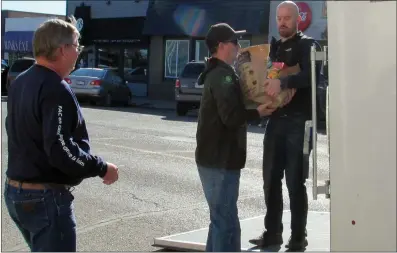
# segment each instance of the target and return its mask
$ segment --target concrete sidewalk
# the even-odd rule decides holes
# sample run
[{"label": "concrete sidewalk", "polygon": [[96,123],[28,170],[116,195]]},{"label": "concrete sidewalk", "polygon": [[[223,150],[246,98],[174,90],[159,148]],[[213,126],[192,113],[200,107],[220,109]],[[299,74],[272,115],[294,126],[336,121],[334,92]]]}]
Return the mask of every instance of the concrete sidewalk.
[{"label": "concrete sidewalk", "polygon": [[139,107],[148,108],[158,109],[169,110],[175,110],[176,105],[175,101],[169,100],[160,100],[150,99],[143,97],[134,97],[132,98],[132,102],[135,106]]}]

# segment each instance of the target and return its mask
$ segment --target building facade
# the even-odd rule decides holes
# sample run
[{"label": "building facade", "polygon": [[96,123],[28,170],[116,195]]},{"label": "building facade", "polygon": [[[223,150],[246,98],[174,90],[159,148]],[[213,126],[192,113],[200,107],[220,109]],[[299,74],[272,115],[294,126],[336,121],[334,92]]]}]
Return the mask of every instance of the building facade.
[{"label": "building facade", "polygon": [[[220,22],[228,23],[237,30],[247,30],[247,35],[241,39],[240,43],[243,47],[265,43],[273,36],[277,37],[276,15],[276,6],[281,1],[263,1],[253,0],[235,1],[219,0],[215,1],[207,0],[160,0],[107,1],[68,0],[67,5],[67,15],[73,14],[79,21],[82,36],[81,43],[87,47],[81,56],[86,67],[116,67],[126,81],[135,96],[145,96],[156,99],[174,99],[174,89],[175,81],[188,61],[201,61],[209,54],[204,41],[205,35],[211,25]],[[298,4],[303,7],[302,15],[309,15],[305,22],[304,32],[310,36],[317,38],[324,30],[326,21],[322,16],[324,1],[308,1]]]},{"label": "building facade", "polygon": [[150,38],[142,34],[149,1],[145,0],[123,1],[74,1],[67,1],[67,15],[74,15],[79,24],[78,27],[82,36],[80,43],[86,47],[81,55],[82,67],[105,67],[116,68],[121,77],[125,80],[135,96],[148,96],[148,59]]},{"label": "building facade", "polygon": [[146,96],[157,99],[174,99],[174,86],[176,78],[186,63],[193,60],[201,60],[209,54],[204,43],[204,37],[210,25],[219,22],[227,22],[236,29],[245,29],[250,33],[239,42],[244,46],[266,42],[267,38],[268,16],[270,2],[261,2],[256,0],[234,1],[217,0],[219,1],[197,0],[182,1],[178,0],[152,0],[110,1],[67,1],[67,15],[73,14],[78,19],[83,20],[81,28],[82,39],[81,43],[87,47],[82,55],[85,66],[94,67],[116,67],[124,75],[124,79],[129,82],[129,86],[135,96]]},{"label": "building facade", "polygon": [[225,22],[231,25],[235,30],[247,30],[247,35],[240,40],[240,44],[244,47],[256,44],[266,43],[268,30],[268,21],[270,2],[253,0],[236,1],[216,0],[218,1],[204,0],[191,0],[187,1],[173,0],[159,0],[157,1],[152,1],[148,8],[147,17],[145,24],[144,33],[150,36],[151,40],[150,49],[150,56],[149,60],[150,64],[149,79],[150,84],[149,91],[153,94],[169,99],[173,99],[175,80],[189,61],[201,61],[209,55],[204,39],[207,32],[210,26],[216,23]]},{"label": "building facade", "polygon": [[31,47],[33,35],[34,32],[41,23],[50,18],[59,18],[63,19],[66,17],[62,15],[57,15],[40,13],[24,12],[20,11],[2,10],[1,21],[1,33],[2,41],[1,54],[1,58],[5,60],[10,63],[13,59],[25,56],[32,56],[32,52]]}]

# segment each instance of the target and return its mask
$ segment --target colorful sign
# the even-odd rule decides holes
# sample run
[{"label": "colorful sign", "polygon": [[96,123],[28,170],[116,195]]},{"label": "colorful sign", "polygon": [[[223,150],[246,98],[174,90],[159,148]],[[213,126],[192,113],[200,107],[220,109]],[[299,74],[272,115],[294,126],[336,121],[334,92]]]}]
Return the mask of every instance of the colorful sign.
[{"label": "colorful sign", "polygon": [[34,33],[33,31],[7,31],[9,32],[5,32],[4,37],[1,39],[3,40],[2,47],[5,51],[10,52],[32,52],[32,41]]},{"label": "colorful sign", "polygon": [[310,25],[312,21],[312,13],[311,9],[307,3],[305,2],[296,2],[299,8],[299,13],[301,18],[301,22],[299,23],[298,28],[301,31],[305,31]]}]

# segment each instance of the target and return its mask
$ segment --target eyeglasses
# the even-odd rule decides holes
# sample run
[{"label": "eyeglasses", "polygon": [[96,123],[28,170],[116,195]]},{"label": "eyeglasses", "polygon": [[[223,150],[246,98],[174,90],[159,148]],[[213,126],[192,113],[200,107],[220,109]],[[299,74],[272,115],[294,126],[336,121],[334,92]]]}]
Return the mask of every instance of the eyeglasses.
[{"label": "eyeglasses", "polygon": [[73,44],[69,44],[73,46],[77,49],[77,50],[79,54],[83,51],[84,47],[85,46]]}]

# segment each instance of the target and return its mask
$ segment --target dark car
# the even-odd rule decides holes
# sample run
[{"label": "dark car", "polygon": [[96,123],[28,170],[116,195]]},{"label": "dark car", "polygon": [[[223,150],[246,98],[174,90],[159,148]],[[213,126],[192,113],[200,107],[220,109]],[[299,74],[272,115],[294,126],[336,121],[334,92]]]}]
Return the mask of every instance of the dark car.
[{"label": "dark car", "polygon": [[9,67],[7,63],[3,60],[2,59],[1,70],[1,95],[6,95],[7,93],[7,77],[9,69]]},{"label": "dark car", "polygon": [[20,58],[22,59],[18,59],[13,62],[9,69],[7,77],[7,89],[8,91],[9,87],[18,75],[30,68],[35,62],[35,59],[31,58]]}]

